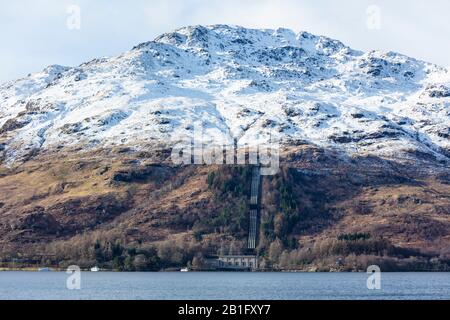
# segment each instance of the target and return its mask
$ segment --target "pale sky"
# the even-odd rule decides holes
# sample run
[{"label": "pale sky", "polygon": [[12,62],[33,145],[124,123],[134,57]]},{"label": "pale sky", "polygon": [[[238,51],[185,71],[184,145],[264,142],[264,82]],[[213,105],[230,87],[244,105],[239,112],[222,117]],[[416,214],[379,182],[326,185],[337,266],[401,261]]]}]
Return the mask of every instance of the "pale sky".
[{"label": "pale sky", "polygon": [[[450,1],[446,0],[307,0],[137,0],[130,1],[111,0],[0,0],[0,82],[15,79],[40,70],[51,64],[74,66],[97,57],[116,55],[131,48],[136,44],[154,39],[158,35],[182,26],[202,24],[233,24],[256,28],[289,28],[297,32],[301,30],[338,39],[354,49],[395,51],[444,66],[450,66],[450,21],[448,17],[450,10]],[[71,4],[80,7],[80,29],[70,30],[67,26],[68,18],[74,17],[66,11]]]}]

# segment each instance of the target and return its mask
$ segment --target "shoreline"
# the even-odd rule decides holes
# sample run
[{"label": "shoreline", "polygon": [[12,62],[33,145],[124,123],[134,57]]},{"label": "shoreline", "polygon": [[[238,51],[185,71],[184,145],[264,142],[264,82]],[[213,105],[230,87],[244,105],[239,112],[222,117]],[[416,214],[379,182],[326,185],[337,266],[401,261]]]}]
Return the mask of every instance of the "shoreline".
[{"label": "shoreline", "polygon": [[[353,271],[323,271],[301,270],[270,270],[240,271],[236,270],[234,271],[212,270],[192,270],[187,272],[183,272],[179,270],[170,270],[148,271],[131,271],[109,270],[91,271],[88,269],[82,269],[79,271],[86,273],[86,272],[91,273],[305,273],[309,274],[318,273],[327,274],[325,273],[336,274],[367,273],[367,272],[363,270]],[[42,271],[37,268],[0,268],[0,272],[19,272],[54,273],[67,272],[67,269],[57,268],[49,268],[49,270],[42,270]],[[450,270],[413,270],[415,271],[407,270],[398,270],[394,271],[381,271],[384,273],[450,273]]]}]

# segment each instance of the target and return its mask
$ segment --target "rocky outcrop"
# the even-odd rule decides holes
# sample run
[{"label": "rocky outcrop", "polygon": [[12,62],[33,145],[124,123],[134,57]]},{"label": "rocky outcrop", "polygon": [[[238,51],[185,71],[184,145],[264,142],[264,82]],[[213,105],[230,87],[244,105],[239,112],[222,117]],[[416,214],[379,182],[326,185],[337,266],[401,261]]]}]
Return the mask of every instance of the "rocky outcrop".
[{"label": "rocky outcrop", "polygon": [[36,207],[28,212],[24,212],[24,217],[20,218],[17,224],[14,229],[24,230],[28,230],[39,235],[55,235],[61,230],[61,226],[51,214],[47,213],[43,207]]}]

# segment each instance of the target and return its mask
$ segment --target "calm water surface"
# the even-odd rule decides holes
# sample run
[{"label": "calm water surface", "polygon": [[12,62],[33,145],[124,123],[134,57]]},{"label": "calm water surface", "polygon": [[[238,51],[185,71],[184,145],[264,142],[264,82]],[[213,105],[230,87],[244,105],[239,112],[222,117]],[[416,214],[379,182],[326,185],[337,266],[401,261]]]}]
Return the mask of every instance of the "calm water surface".
[{"label": "calm water surface", "polygon": [[381,281],[382,289],[374,291],[366,289],[367,274],[363,273],[206,273],[135,273],[85,272],[81,273],[81,290],[68,290],[66,286],[67,274],[62,272],[0,272],[0,299],[96,299],[105,300],[109,299],[194,300],[230,299],[259,300],[283,299],[294,300],[323,299],[409,299],[450,299],[450,273],[383,273]]}]

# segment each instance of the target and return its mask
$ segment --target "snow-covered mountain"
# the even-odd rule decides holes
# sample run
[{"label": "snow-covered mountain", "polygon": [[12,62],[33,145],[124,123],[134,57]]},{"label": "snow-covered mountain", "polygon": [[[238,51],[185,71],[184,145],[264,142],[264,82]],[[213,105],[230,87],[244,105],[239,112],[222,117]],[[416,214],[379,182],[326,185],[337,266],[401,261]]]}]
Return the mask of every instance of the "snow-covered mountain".
[{"label": "snow-covered mountain", "polygon": [[62,149],[77,146],[81,151],[99,147],[128,146],[138,149],[150,144],[169,144],[192,135],[195,124],[203,124],[204,138],[212,143],[231,142],[236,138],[249,143],[276,133],[284,144],[295,144],[300,141],[350,152],[393,158],[412,157],[419,155],[435,158],[439,161],[450,161],[450,70],[392,52],[364,52],[353,50],[337,40],[304,32],[296,33],[286,29],[260,30],[224,25],[186,27],[160,36],[153,41],[143,43],[116,57],[96,59],[76,67],[50,66],[41,72],[0,86],[0,158],[9,163],[37,150]]}]

